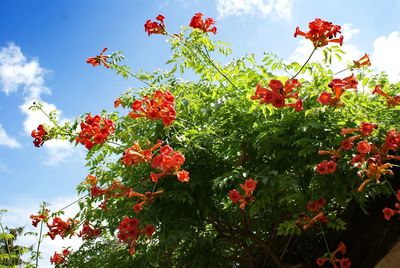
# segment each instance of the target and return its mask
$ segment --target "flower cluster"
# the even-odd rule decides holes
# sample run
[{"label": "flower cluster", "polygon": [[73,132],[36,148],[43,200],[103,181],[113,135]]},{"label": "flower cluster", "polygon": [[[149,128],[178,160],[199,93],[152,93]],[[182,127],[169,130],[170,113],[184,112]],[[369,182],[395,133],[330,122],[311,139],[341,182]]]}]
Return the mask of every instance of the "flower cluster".
[{"label": "flower cluster", "polygon": [[107,55],[103,55],[104,53],[107,49],[107,47],[105,47],[100,54],[101,55],[94,56],[96,57],[91,57],[87,58],[86,62],[94,67],[96,67],[102,64],[107,68],[109,68],[108,61],[109,56]]},{"label": "flower cluster", "polygon": [[304,213],[300,215],[296,222],[297,225],[303,228],[303,230],[306,230],[310,228],[316,223],[318,222],[322,223],[326,223],[329,221],[328,220],[322,209],[326,204],[326,200],[322,198],[321,199],[310,201],[307,204],[307,209],[310,214],[311,212],[311,217],[307,215]]},{"label": "flower cluster", "polygon": [[108,136],[114,133],[115,129],[114,124],[111,120],[101,117],[98,115],[92,117],[91,114],[88,114],[85,121],[80,123],[81,131],[75,139],[76,143],[80,143],[84,145],[90,151],[95,144],[102,144],[107,140]]},{"label": "flower cluster", "polygon": [[66,220],[68,221],[63,221],[60,217],[55,217],[52,222],[52,224],[48,223],[47,224],[48,229],[49,227],[48,235],[53,241],[57,234],[58,235],[63,238],[64,238],[69,235],[71,236],[75,233],[73,231],[78,222],[76,220],[74,221],[70,219]]},{"label": "flower cluster", "polygon": [[94,226],[87,222],[85,222],[82,227],[82,229],[77,236],[82,237],[82,240],[85,240],[93,238],[99,236],[101,232],[99,228],[95,228]]},{"label": "flower cluster", "polygon": [[44,142],[48,139],[47,134],[48,136],[48,132],[47,132],[42,124],[40,124],[37,128],[37,129],[32,131],[31,135],[34,139],[33,144],[34,142],[35,147],[39,147],[43,145]]},{"label": "flower cluster", "polygon": [[[294,93],[293,91],[301,85],[297,79],[291,79],[287,80],[284,84],[279,80],[272,79],[269,83],[267,88],[262,87],[260,84],[257,84],[255,94],[250,99],[254,100],[258,99],[260,104],[271,104],[277,108],[288,107],[292,107],[298,112],[303,109],[302,100],[298,98],[298,92]],[[291,98],[297,100],[296,102],[292,103],[286,104],[286,100]]]},{"label": "flower cluster", "polygon": [[166,146],[161,147],[158,155],[153,158],[151,165],[152,167],[161,171],[160,173],[151,173],[150,176],[151,180],[156,184],[159,180],[159,179],[167,175],[172,175],[172,174],[176,175],[178,180],[181,182],[189,182],[189,173],[184,170],[180,170],[182,165],[185,161],[185,157],[179,152],[172,149],[169,145],[164,145]]},{"label": "flower cluster", "polygon": [[357,81],[353,74],[343,79],[334,79],[330,82],[328,86],[330,87],[333,93],[334,94],[324,91],[322,92],[319,97],[317,101],[323,105],[338,106],[343,104],[340,101],[340,99],[346,89],[357,89],[358,82]]},{"label": "flower cluster", "polygon": [[396,132],[395,130],[390,130],[386,135],[385,142],[382,146],[378,146],[365,140],[359,141],[355,150],[359,153],[353,157],[350,163],[356,167],[361,169],[357,174],[363,181],[357,190],[360,192],[364,189],[367,184],[374,180],[377,182],[379,182],[383,174],[393,175],[391,163],[386,162],[392,159],[400,160],[400,156],[390,155],[388,151],[396,151],[400,144],[400,132]]},{"label": "flower cluster", "polygon": [[163,193],[163,189],[155,192],[146,191],[144,194],[133,191],[133,189],[124,185],[118,180],[114,180],[114,181],[110,187],[101,188],[94,184],[92,185],[90,190],[92,198],[99,197],[105,198],[99,206],[101,208],[107,210],[107,204],[111,198],[127,197],[128,198],[137,198],[136,203],[132,208],[137,214],[141,211],[144,205],[153,202],[154,198]]},{"label": "flower cluster", "polygon": [[326,46],[329,42],[334,43],[339,43],[341,46],[343,43],[343,37],[341,34],[339,38],[336,38],[337,35],[340,34],[341,27],[339,25],[335,25],[330,22],[317,18],[315,20],[309,23],[309,31],[305,32],[301,31],[299,27],[297,27],[293,37],[302,36],[310,40],[313,44],[315,48]]},{"label": "flower cluster", "polygon": [[384,215],[384,218],[389,221],[395,214],[400,214],[400,190],[398,190],[396,196],[397,201],[399,201],[394,204],[395,209],[390,209],[392,208],[385,207],[382,211]]},{"label": "flower cluster", "polygon": [[345,257],[340,258],[340,259],[335,256],[339,253],[343,254],[342,255],[346,254],[346,245],[342,242],[340,242],[338,246],[334,252],[330,253],[326,253],[325,256],[321,257],[316,260],[317,265],[320,266],[324,266],[325,263],[328,262],[334,267],[341,268],[348,268],[351,266],[351,262],[349,258],[343,258]]},{"label": "flower cluster", "polygon": [[149,36],[152,34],[159,34],[166,35],[167,33],[165,29],[165,26],[164,21],[165,17],[163,15],[159,15],[155,18],[160,22],[154,22],[150,20],[147,20],[144,26],[145,30],[145,32],[147,32]]},{"label": "flower cluster", "polygon": [[54,254],[50,259],[51,264],[55,264],[56,266],[56,267],[66,262],[67,258],[70,253],[71,252],[67,249],[65,249],[61,252],[63,253],[59,253],[55,252]]},{"label": "flower cluster", "polygon": [[[341,131],[341,135],[345,135],[350,134],[355,132],[359,132],[364,136],[370,136],[373,131],[373,130],[378,128],[378,125],[374,123],[364,122],[362,122],[358,128],[343,128]],[[354,136],[358,138],[360,137],[358,136]]]},{"label": "flower cluster", "polygon": [[163,142],[160,139],[156,144],[149,149],[143,150],[141,148],[139,144],[135,142],[132,146],[125,150],[122,159],[122,163],[127,166],[137,165],[139,163],[147,162],[151,162],[153,155],[153,151],[161,147],[161,146]]},{"label": "flower cluster", "polygon": [[137,201],[133,207],[132,207],[135,212],[138,213],[141,211],[144,205],[149,203],[153,202],[154,198],[155,197],[163,193],[165,191],[161,190],[154,192],[147,191],[144,194],[136,192],[131,189],[126,193],[126,196],[129,198],[133,198],[137,197],[138,198]]},{"label": "flower cluster", "polygon": [[245,209],[245,208],[249,203],[249,202],[253,201],[253,191],[255,191],[257,182],[250,178],[246,180],[245,180],[244,184],[240,184],[240,186],[245,193],[244,197],[243,195],[242,195],[235,189],[229,191],[229,197],[231,200],[233,204],[237,204],[238,202],[240,203],[239,208],[243,210]]},{"label": "flower cluster", "polygon": [[92,185],[91,189],[90,190],[90,194],[92,197],[96,197],[101,196],[107,193],[108,193],[108,188],[104,189],[100,188],[96,185]]},{"label": "flower cluster", "polygon": [[155,231],[155,228],[151,225],[150,224],[146,225],[146,227],[141,230],[140,228],[139,221],[137,218],[130,218],[126,215],[121,222],[119,224],[118,229],[119,231],[117,237],[118,237],[120,241],[127,243],[129,246],[129,252],[130,254],[134,254],[136,250],[136,242],[139,237],[139,235],[144,234],[148,235],[150,238]]},{"label": "flower cluster", "polygon": [[387,93],[382,90],[380,85],[376,85],[374,90],[373,90],[372,94],[377,94],[382,96],[385,97],[388,107],[393,107],[399,105],[400,105],[400,95],[393,96],[389,96]]},{"label": "flower cluster", "polygon": [[203,14],[199,12],[200,13],[196,13],[192,18],[189,25],[190,27],[202,30],[204,32],[211,32],[215,34],[216,34],[217,29],[215,26],[211,27],[211,26],[215,24],[215,23],[214,19],[210,18],[208,18],[203,21],[202,16],[203,18]]},{"label": "flower cluster", "polygon": [[[152,172],[150,175],[151,180],[156,184],[159,180],[159,179],[167,175],[176,175],[179,181],[184,182],[189,182],[189,173],[184,170],[180,170],[185,158],[182,153],[173,150],[169,145],[161,146],[163,142],[160,139],[156,144],[149,149],[145,150],[141,149],[140,145],[136,143],[132,146],[125,150],[124,154],[122,158],[122,163],[127,166],[132,166],[136,165],[140,163],[151,163],[151,167],[162,172],[156,173]],[[158,155],[153,154],[154,149],[155,151],[157,149],[160,148]]]},{"label": "flower cluster", "polygon": [[145,117],[151,120],[157,120],[161,119],[165,126],[172,124],[176,117],[176,112],[174,106],[174,97],[169,90],[163,92],[160,90],[156,90],[153,95],[151,99],[146,96],[141,100],[135,100],[132,105],[133,111],[128,114],[129,117],[133,118]]},{"label": "flower cluster", "polygon": [[45,209],[41,214],[37,215],[31,215],[30,217],[32,220],[32,225],[35,227],[37,227],[38,223],[42,221],[46,222],[48,218],[49,214],[48,216],[49,210],[47,209]]},{"label": "flower cluster", "polygon": [[108,202],[110,198],[116,198],[121,197],[127,195],[125,194],[131,190],[131,189],[120,182],[119,180],[115,179],[109,187],[101,188],[96,185],[95,184],[91,186],[90,190],[90,194],[92,198],[100,197],[104,198],[102,203],[98,206],[102,209],[107,210],[107,202]]},{"label": "flower cluster", "polygon": [[[384,144],[380,146],[367,140],[372,133],[378,126],[374,123],[362,122],[358,128],[343,128],[341,131],[341,135],[345,136],[352,133],[354,135],[343,139],[340,146],[336,150],[328,151],[319,150],[319,154],[327,154],[332,156],[330,161],[325,160],[317,165],[316,171],[321,174],[327,174],[334,173],[336,169],[336,162],[340,157],[341,152],[350,154],[352,149],[356,153],[351,155],[350,165],[360,169],[357,174],[363,181],[358,189],[359,192],[363,191],[367,184],[373,181],[379,182],[383,174],[393,175],[392,166],[388,161],[392,159],[400,160],[400,156],[389,154],[390,151],[396,151],[400,146],[400,131],[391,130],[387,132]],[[356,145],[355,144],[355,140],[359,140]]]},{"label": "flower cluster", "polygon": [[320,211],[326,204],[326,199],[321,198],[321,199],[310,201],[307,204],[307,210],[310,212],[320,212]]},{"label": "flower cluster", "polygon": [[328,174],[332,174],[336,171],[337,165],[335,161],[331,160],[323,160],[322,162],[317,165],[316,170],[319,174],[324,175]]}]

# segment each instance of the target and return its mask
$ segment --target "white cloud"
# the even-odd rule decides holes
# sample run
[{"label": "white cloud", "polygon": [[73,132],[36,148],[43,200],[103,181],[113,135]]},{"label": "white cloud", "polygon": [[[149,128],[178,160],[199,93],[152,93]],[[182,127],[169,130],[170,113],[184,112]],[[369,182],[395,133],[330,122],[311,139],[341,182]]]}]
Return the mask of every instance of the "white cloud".
[{"label": "white cloud", "polygon": [[[14,44],[9,44],[7,47],[3,47],[0,51],[0,77],[1,89],[6,95],[23,89],[24,101],[20,108],[21,111],[26,117],[23,123],[24,131],[25,135],[30,135],[32,131],[40,124],[50,124],[49,120],[42,112],[29,110],[29,107],[35,102],[42,102],[44,111],[48,112],[58,109],[55,105],[42,100],[42,95],[51,94],[51,91],[44,85],[45,75],[49,72],[42,68],[37,59],[32,59],[28,60],[24,55],[19,47]],[[64,142],[56,141],[44,143],[48,153],[48,158],[44,162],[45,164],[56,165],[64,161],[67,157],[71,155],[73,151],[73,147]],[[8,146],[18,146],[17,143],[8,141]],[[2,140],[2,133],[0,128],[0,145]],[[3,137],[8,137],[5,131]],[[61,110],[57,113],[61,116]],[[67,119],[61,119],[64,121]]]},{"label": "white cloud", "polygon": [[396,31],[392,31],[387,37],[383,36],[376,39],[373,43],[373,52],[371,56],[371,60],[372,66],[376,67],[380,71],[385,71],[388,75],[390,80],[394,82],[400,81],[400,45],[400,32]]},{"label": "white cloud", "polygon": [[17,91],[19,87],[23,87],[28,93],[32,97],[38,98],[42,93],[50,93],[48,89],[42,85],[45,83],[43,77],[46,72],[43,68],[40,67],[37,60],[28,61],[21,51],[20,47],[19,47],[14,44],[9,44],[8,47],[3,47],[0,51],[0,81],[2,85],[2,89],[1,90],[7,94]]},{"label": "white cloud", "polygon": [[6,146],[10,148],[17,148],[21,147],[21,144],[15,139],[9,136],[4,129],[0,123],[0,145],[2,145]]},{"label": "white cloud", "polygon": [[[358,60],[363,54],[358,48],[353,45],[349,42],[353,36],[359,33],[361,31],[358,29],[354,29],[351,24],[344,24],[342,28],[342,34],[344,38],[343,46],[341,48],[345,53],[340,61],[334,57],[332,59],[332,63],[331,68],[334,72],[339,71],[346,68],[348,63],[350,63],[354,60]],[[294,53],[290,58],[291,61],[296,61],[301,64],[305,62],[308,57],[313,49],[313,46],[310,40],[304,38],[300,36],[296,38],[302,38],[299,42],[299,44]],[[322,49],[318,49],[314,54],[311,61],[313,62],[322,61],[323,59]]]},{"label": "white cloud", "polygon": [[348,24],[348,23],[343,25],[341,30],[342,34],[344,37],[344,43],[345,43],[352,39],[353,36],[360,33],[360,31],[361,30],[352,28],[352,24]]},{"label": "white cloud", "polygon": [[12,172],[2,160],[0,158],[0,173],[12,173]]},{"label": "white cloud", "polygon": [[236,15],[256,15],[265,16],[272,15],[282,19],[290,20],[292,11],[292,4],[293,0],[218,0],[217,5],[217,10],[220,18],[227,16]]},{"label": "white cloud", "polygon": [[74,151],[73,147],[68,141],[60,140],[49,140],[44,143],[44,147],[48,150],[48,156],[46,160],[45,158],[44,164],[54,166],[59,164],[66,161],[64,160],[71,155]]},{"label": "white cloud", "polygon": [[[34,228],[31,223],[29,216],[33,214],[37,214],[38,209],[39,200],[25,196],[14,201],[12,206],[5,206],[0,203],[0,208],[4,208],[9,211],[3,215],[2,222],[5,225],[11,227],[16,227],[25,226],[25,232],[38,232],[40,228]],[[49,237],[45,238],[41,244],[40,250],[43,258],[39,262],[39,267],[49,268],[53,267],[50,263],[49,258],[53,255],[55,251],[60,252],[65,247],[70,247],[77,250],[82,243],[82,239],[78,237],[69,238],[62,239],[58,236],[52,241]],[[59,197],[49,201],[49,208],[52,213],[74,202],[78,198],[75,196],[67,196],[65,197]],[[22,236],[18,238],[17,244],[27,246],[32,245],[36,243],[36,237],[32,236]],[[65,214],[60,217],[64,220],[74,216],[79,210],[78,204],[75,204],[65,210]]]}]

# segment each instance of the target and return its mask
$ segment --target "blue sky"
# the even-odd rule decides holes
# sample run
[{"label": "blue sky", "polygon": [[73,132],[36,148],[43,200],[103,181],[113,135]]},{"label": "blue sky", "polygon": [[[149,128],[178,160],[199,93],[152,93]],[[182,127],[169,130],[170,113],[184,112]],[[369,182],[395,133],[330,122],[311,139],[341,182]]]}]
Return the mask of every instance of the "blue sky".
[{"label": "blue sky", "polygon": [[[169,48],[161,36],[148,37],[143,28],[145,21],[154,18],[159,14],[164,14],[169,32],[177,31],[180,25],[187,25],[194,13],[201,11],[208,17],[215,17],[218,34],[212,38],[232,43],[233,58],[249,53],[275,52],[279,57],[299,60],[304,59],[311,50],[310,44],[304,40],[292,38],[296,25],[305,30],[308,22],[319,17],[343,26],[344,43],[343,49],[349,52],[347,60],[357,59],[366,52],[371,55],[373,67],[378,71],[387,71],[393,81],[400,81],[400,2],[395,0],[380,1],[372,0],[355,1],[287,0],[122,0],[115,1],[46,0],[37,1],[21,0],[1,0],[0,7],[2,14],[0,18],[0,183],[1,187],[0,208],[10,209],[8,223],[22,225],[29,223],[29,214],[37,209],[41,200],[47,201],[59,208],[74,198],[76,185],[88,175],[84,165],[84,149],[71,147],[57,141],[39,149],[34,147],[29,133],[44,116],[27,112],[26,108],[33,99],[40,98],[48,108],[57,108],[61,113],[61,119],[66,120],[87,112],[97,113],[103,108],[112,109],[113,101],[125,88],[143,85],[133,80],[125,80],[102,68],[93,68],[84,62],[87,57],[96,55],[106,46],[110,51],[123,50],[133,71],[141,69],[151,71],[157,68],[168,68],[163,64],[169,57]],[[52,251],[58,249],[47,246]]]}]

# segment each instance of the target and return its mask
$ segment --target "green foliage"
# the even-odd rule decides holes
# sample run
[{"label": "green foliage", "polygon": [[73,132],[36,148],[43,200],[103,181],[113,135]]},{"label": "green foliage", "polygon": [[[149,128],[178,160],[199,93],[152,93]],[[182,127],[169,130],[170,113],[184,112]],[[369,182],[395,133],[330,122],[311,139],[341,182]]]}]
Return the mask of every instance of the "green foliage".
[{"label": "green foliage", "polygon": [[7,211],[1,208],[0,213],[0,268],[7,267],[20,267],[21,264],[28,268],[33,266],[31,262],[27,262],[22,260],[22,256],[32,250],[32,248],[23,246],[15,245],[14,243],[19,236],[23,235],[23,228],[21,227],[13,229],[14,228],[3,227],[1,220],[2,220],[2,217]]},{"label": "green foliage", "polygon": [[[71,267],[85,267],[89,268],[104,267],[129,267],[132,260],[131,256],[128,254],[126,254],[126,247],[120,243],[114,240],[100,239],[102,240],[91,241],[86,241],[75,254],[71,255],[69,259],[68,266]],[[144,266],[137,266],[140,267],[146,267]]]},{"label": "green foliage", "polygon": [[132,76],[130,69],[130,67],[126,65],[119,65],[118,63],[124,60],[125,58],[122,54],[122,52],[120,51],[115,51],[117,52],[113,52],[110,56],[109,67],[114,70],[117,74],[122,76],[124,78],[128,78]]},{"label": "green foliage", "polygon": [[286,221],[280,224],[277,229],[277,234],[280,235],[288,236],[291,235],[300,235],[301,233],[301,228],[296,224],[295,220],[290,220],[292,221]]}]

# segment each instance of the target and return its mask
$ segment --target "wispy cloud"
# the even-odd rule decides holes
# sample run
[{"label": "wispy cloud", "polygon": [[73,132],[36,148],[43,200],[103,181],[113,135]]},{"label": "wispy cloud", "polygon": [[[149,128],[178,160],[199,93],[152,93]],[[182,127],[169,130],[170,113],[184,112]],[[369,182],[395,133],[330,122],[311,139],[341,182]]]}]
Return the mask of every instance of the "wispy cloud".
[{"label": "wispy cloud", "polygon": [[262,16],[266,16],[271,15],[280,19],[290,20],[292,11],[293,0],[217,0],[217,10],[220,18],[228,16],[254,15]]},{"label": "wispy cloud", "polygon": [[21,147],[21,145],[15,138],[11,137],[7,134],[5,130],[0,123],[0,145],[2,145],[11,148],[17,148]]},{"label": "wispy cloud", "polygon": [[12,173],[12,172],[2,160],[0,158],[0,173]]},{"label": "wispy cloud", "polygon": [[385,71],[388,75],[390,80],[394,82],[400,81],[400,52],[400,32],[396,31],[392,31],[387,37],[383,36],[376,39],[373,43],[373,52],[371,58],[372,65],[380,71]]},{"label": "wispy cloud", "polygon": [[[51,90],[45,86],[45,76],[49,71],[41,67],[37,59],[27,59],[18,46],[12,43],[5,47],[1,48],[0,53],[0,77],[1,89],[6,95],[22,89],[24,97],[23,103],[20,107],[21,112],[26,116],[23,125],[25,134],[30,135],[32,130],[36,128],[39,124],[44,124],[49,123],[48,118],[42,113],[29,110],[33,102],[42,102],[44,106],[44,110],[47,112],[58,109],[55,105],[47,102],[42,99],[43,95],[51,94]],[[56,141],[58,142],[48,142],[45,146],[48,152],[48,159],[45,159],[44,163],[54,165],[64,162],[67,157],[71,155],[73,151],[72,147],[66,142]],[[10,147],[14,148],[19,146],[15,140],[6,139],[8,136],[6,132],[0,130],[0,145],[2,140]],[[61,116],[61,110],[57,113]]]}]

